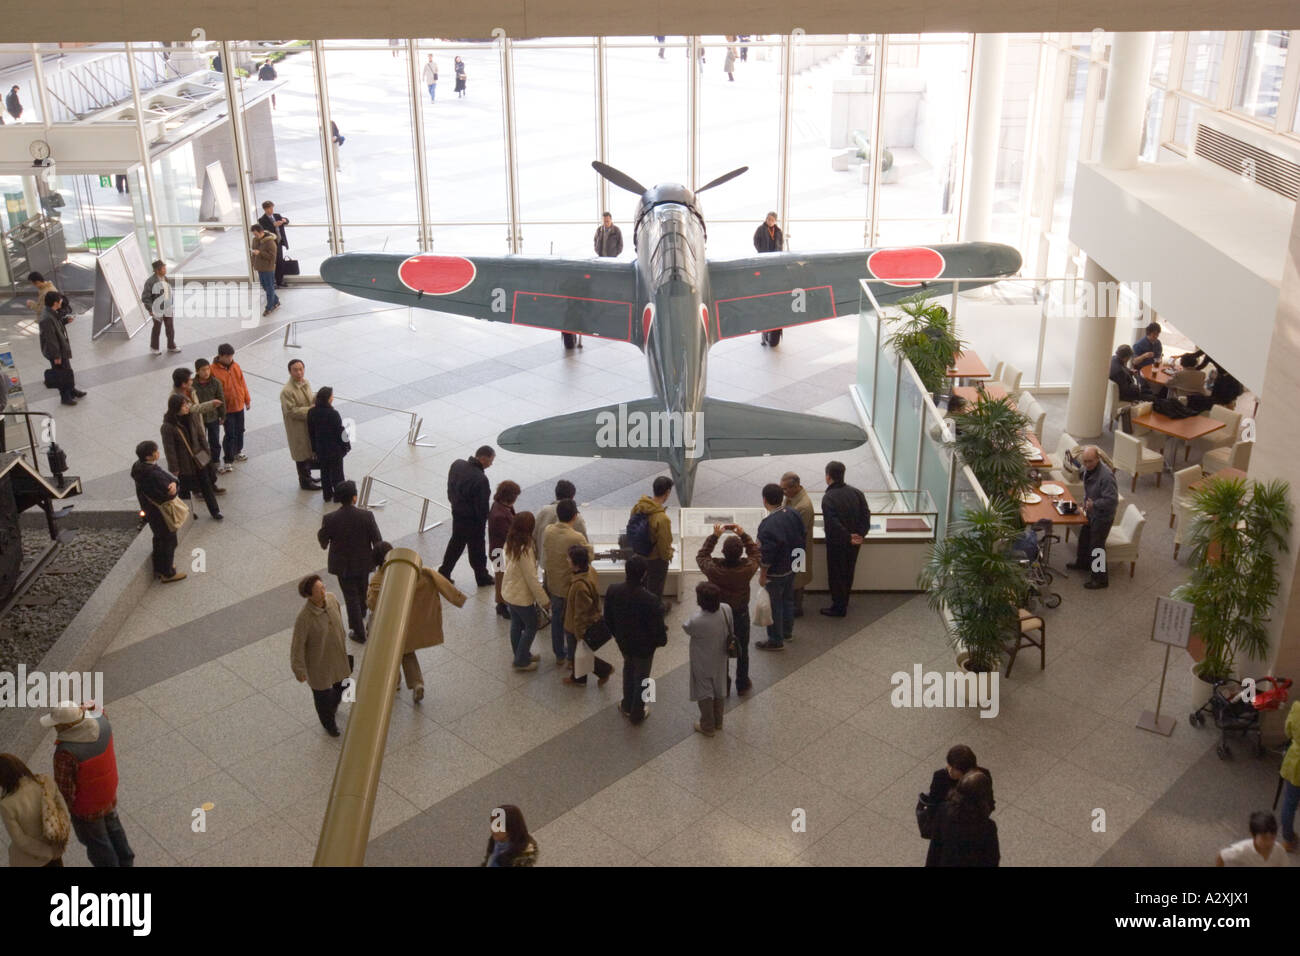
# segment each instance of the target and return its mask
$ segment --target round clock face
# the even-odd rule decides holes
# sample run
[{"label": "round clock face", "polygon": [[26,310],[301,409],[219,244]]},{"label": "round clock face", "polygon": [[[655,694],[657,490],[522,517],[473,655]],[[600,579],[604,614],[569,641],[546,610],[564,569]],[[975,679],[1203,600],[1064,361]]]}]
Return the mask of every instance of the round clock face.
[{"label": "round clock face", "polygon": [[48,143],[39,139],[32,142],[29,147],[29,151],[33,158],[37,160],[42,160],[47,159],[50,155],[50,148]]}]

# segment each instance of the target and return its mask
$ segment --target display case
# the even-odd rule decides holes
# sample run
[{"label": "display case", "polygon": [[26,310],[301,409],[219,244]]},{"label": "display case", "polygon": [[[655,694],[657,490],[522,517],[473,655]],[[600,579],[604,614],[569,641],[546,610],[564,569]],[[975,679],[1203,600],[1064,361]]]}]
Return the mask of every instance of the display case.
[{"label": "display case", "polygon": [[[604,593],[610,584],[625,581],[625,566],[623,561],[608,555],[619,548],[619,537],[626,533],[631,507],[626,509],[602,509],[582,510],[581,515],[586,524],[588,539],[598,556],[593,565],[598,575],[600,592]],[[678,595],[682,566],[682,549],[680,545],[680,526],[676,509],[668,508],[667,512],[672,523],[675,553],[669,564],[664,591],[665,596]]]}]

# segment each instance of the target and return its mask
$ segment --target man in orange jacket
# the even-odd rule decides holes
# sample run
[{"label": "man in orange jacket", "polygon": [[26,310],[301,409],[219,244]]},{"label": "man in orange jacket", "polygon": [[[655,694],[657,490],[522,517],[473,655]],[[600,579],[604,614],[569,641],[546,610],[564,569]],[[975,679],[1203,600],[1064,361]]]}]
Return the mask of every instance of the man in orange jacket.
[{"label": "man in orange jacket", "polygon": [[226,407],[225,430],[222,445],[222,464],[218,469],[218,473],[227,473],[233,471],[233,463],[248,461],[242,451],[245,431],[244,414],[245,408],[251,408],[251,397],[241,368],[234,360],[234,347],[227,342],[218,346],[218,354],[211,366],[212,373],[221,383],[225,396]]}]

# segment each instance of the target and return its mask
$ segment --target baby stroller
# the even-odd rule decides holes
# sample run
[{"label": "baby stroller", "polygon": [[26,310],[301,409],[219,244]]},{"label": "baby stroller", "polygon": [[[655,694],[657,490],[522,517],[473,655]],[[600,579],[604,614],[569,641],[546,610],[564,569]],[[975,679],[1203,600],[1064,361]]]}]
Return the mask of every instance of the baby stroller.
[{"label": "baby stroller", "polygon": [[1048,590],[1053,581],[1053,574],[1048,568],[1051,544],[1060,540],[1059,536],[1052,533],[1052,520],[1041,519],[1032,525],[1026,526],[1023,533],[1013,541],[1012,548],[1026,570],[1029,587],[1023,602],[1023,608],[1033,611],[1040,602],[1048,608],[1057,608],[1061,602],[1061,594]]},{"label": "baby stroller", "polygon": [[1288,699],[1291,680],[1269,676],[1256,679],[1254,699],[1249,701],[1242,696],[1243,683],[1233,679],[1220,679],[1215,681],[1207,703],[1189,716],[1189,722],[1194,726],[1204,726],[1206,712],[1211,713],[1215,726],[1221,730],[1221,741],[1216,745],[1216,752],[1220,759],[1228,759],[1233,755],[1228,745],[1228,734],[1237,734],[1244,738],[1253,733],[1255,755],[1260,758],[1265,752],[1260,731],[1260,712],[1267,710],[1275,710]]}]

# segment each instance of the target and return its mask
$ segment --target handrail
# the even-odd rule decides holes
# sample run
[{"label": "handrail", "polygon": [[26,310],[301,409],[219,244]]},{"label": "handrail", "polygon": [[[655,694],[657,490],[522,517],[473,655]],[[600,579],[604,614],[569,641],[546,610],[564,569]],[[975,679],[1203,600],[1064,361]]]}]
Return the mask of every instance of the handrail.
[{"label": "handrail", "polygon": [[384,564],[384,577],[375,607],[366,652],[355,685],[355,701],[352,706],[322,823],[313,866],[362,866],[364,862],[392,710],[400,660],[404,652],[404,639],[422,566],[420,555],[412,549],[394,548]]},{"label": "handrail", "polygon": [[16,415],[24,417],[29,439],[28,447],[31,451],[32,465],[37,474],[40,475],[39,456],[34,435],[31,425],[31,416],[44,416],[54,421],[53,413],[38,410],[34,411],[4,410],[0,408],[0,428],[3,428],[3,416],[8,415]]},{"label": "handrail", "polygon": [[375,502],[370,502],[370,494],[374,484],[379,484],[421,499],[423,503],[420,516],[418,532],[422,534],[441,525],[442,521],[436,521],[432,524],[426,524],[429,505],[434,504],[451,514],[450,506],[442,502],[383,479],[377,478],[372,474],[368,474],[363,477],[360,491],[358,497],[358,507],[367,508],[381,507],[386,503],[386,499]]}]

